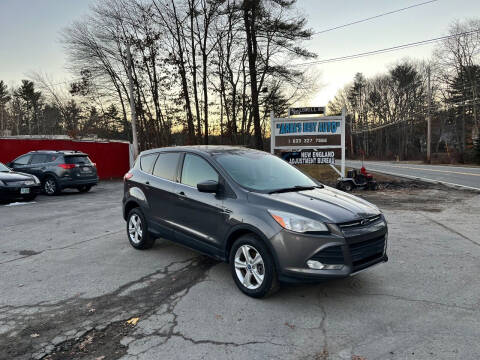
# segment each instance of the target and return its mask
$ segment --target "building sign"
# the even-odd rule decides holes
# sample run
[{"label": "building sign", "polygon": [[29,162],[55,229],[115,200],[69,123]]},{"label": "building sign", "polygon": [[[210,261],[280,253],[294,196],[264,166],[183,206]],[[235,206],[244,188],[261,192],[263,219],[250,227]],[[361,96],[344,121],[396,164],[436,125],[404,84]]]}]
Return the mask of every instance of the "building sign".
[{"label": "building sign", "polygon": [[[280,156],[285,160],[294,165],[301,164],[328,164],[332,166],[336,163],[335,159],[341,159],[341,173],[335,168],[343,178],[345,169],[345,112],[343,111],[341,116],[294,117],[282,118],[275,118],[271,114],[271,152]],[[324,107],[317,107],[313,108],[293,108],[289,109],[289,115],[312,114],[322,114],[326,111]]]},{"label": "building sign", "polygon": [[282,158],[288,162],[293,165],[321,164],[328,164],[335,165],[335,151],[322,151],[304,150],[299,152],[283,152],[281,155]]},{"label": "building sign", "polygon": [[311,114],[317,115],[321,115],[325,114],[325,107],[300,107],[296,108],[289,108],[289,116],[296,115],[313,115]]},{"label": "building sign", "polygon": [[316,121],[290,121],[276,122],[275,127],[275,145],[280,147],[291,146],[308,146],[312,147],[321,146],[341,146],[341,121],[335,121],[324,120]]}]

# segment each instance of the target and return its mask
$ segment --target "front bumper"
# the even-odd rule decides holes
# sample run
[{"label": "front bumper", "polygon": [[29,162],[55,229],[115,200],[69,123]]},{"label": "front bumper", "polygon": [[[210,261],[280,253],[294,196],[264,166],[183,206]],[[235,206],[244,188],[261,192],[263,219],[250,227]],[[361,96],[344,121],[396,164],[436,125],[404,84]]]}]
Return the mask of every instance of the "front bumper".
[{"label": "front bumper", "polygon": [[[382,216],[377,222],[368,225],[350,229],[342,229],[335,225],[329,225],[331,230],[329,234],[319,235],[301,234],[283,230],[270,239],[276,255],[280,281],[287,282],[316,282],[336,278],[343,278],[357,273],[375,265],[388,261],[386,252],[388,237],[387,225]],[[342,265],[337,269],[312,269],[307,264],[307,260],[314,260],[326,265]]]},{"label": "front bumper", "polygon": [[[0,186],[0,200],[12,200],[22,198],[26,196],[37,195],[41,192],[41,187],[38,183],[38,185],[20,186]],[[22,188],[28,188],[29,192],[25,194],[22,194],[21,191]]]}]

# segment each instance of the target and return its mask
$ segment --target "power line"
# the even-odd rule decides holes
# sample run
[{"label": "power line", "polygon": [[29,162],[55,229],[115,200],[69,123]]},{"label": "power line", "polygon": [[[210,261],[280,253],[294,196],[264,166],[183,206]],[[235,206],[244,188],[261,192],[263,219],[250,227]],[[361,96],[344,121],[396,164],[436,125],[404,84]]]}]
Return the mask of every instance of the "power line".
[{"label": "power line", "polygon": [[[361,133],[375,131],[387,127],[396,125],[407,121],[411,121],[412,123],[423,122],[426,120],[421,118],[417,119],[412,119],[412,116],[425,115],[425,110],[431,109],[432,110],[439,110],[435,105],[431,105],[430,107],[426,106],[424,110],[419,111],[412,114],[409,114],[407,118],[400,120],[398,120],[371,128],[365,130],[365,126],[361,126],[363,128],[352,131],[352,134],[357,134]],[[467,106],[475,106],[477,98],[473,99],[470,99],[466,101],[459,101],[447,104],[448,105],[454,108],[462,107]]]},{"label": "power line", "polygon": [[439,0],[431,0],[429,1],[423,2],[399,9],[383,13],[370,17],[345,24],[326,29],[316,32],[312,34],[315,35],[321,34],[342,28],[361,23],[381,17],[385,16],[417,7],[438,1]]},{"label": "power line", "polygon": [[286,67],[306,66],[311,65],[322,64],[347,60],[390,52],[418,46],[425,45],[437,42],[443,40],[459,36],[470,35],[476,33],[480,31],[480,29],[476,29],[471,31],[444,36],[415,42],[409,43],[381,49],[360,53],[338,57],[303,63],[293,64]]}]

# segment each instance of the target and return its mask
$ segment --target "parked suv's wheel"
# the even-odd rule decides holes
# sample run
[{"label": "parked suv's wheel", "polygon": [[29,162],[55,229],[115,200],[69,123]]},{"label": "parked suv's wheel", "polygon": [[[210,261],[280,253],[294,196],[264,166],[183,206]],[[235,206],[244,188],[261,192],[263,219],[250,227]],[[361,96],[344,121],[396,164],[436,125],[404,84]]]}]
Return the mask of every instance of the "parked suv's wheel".
[{"label": "parked suv's wheel", "polygon": [[150,235],[148,231],[147,224],[146,220],[142,212],[139,208],[135,208],[130,211],[127,218],[127,235],[130,243],[134,248],[139,249],[146,249],[151,248],[154,244],[155,240]]},{"label": "parked suv's wheel", "polygon": [[235,241],[231,250],[229,261],[233,278],[236,284],[242,292],[252,297],[259,298],[270,295],[278,289],[278,281],[273,258],[264,243],[253,235],[244,235]]},{"label": "parked suv's wheel", "polygon": [[54,178],[50,176],[46,178],[43,185],[43,189],[45,193],[45,194],[50,196],[58,194],[60,191],[58,184],[58,183],[55,178]]}]

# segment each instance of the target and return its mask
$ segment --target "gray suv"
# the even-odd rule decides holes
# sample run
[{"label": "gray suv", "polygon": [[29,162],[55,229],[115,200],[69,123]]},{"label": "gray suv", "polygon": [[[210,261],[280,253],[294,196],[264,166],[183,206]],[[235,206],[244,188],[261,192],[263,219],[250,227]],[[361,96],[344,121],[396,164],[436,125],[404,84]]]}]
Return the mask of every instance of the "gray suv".
[{"label": "gray suv", "polygon": [[33,151],[23,155],[10,162],[7,166],[18,172],[28,173],[36,176],[41,182],[44,193],[48,195],[56,195],[66,188],[75,188],[82,192],[88,192],[93,186],[98,184],[98,180],[96,164],[91,161],[87,154],[77,151],[52,151],[45,150],[41,151]]},{"label": "gray suv", "polygon": [[143,249],[152,247],[156,238],[163,237],[186,245],[198,251],[230,264],[233,279],[241,291],[252,297],[263,297],[278,288],[279,282],[311,282],[348,276],[388,260],[386,253],[388,232],[385,218],[377,207],[362,199],[319,183],[281,159],[268,153],[239,147],[194,146],[155,149],[141,153],[132,169],[125,175],[123,206],[129,242],[134,248]]}]

